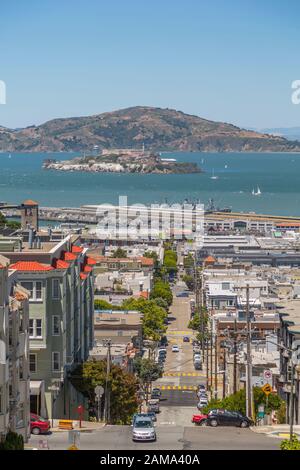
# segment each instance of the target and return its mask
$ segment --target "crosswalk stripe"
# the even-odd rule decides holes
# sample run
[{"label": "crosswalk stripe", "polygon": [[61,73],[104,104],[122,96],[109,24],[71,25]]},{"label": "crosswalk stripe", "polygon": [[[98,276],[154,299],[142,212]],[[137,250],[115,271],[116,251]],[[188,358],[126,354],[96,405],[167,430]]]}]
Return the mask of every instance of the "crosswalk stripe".
[{"label": "crosswalk stripe", "polygon": [[182,385],[184,386],[165,386],[163,385],[159,387],[162,390],[189,390],[193,391],[198,389],[197,388],[196,386]]},{"label": "crosswalk stripe", "polygon": [[206,375],[202,373],[192,372],[188,373],[178,372],[165,372],[167,373],[163,373],[163,377],[202,377]]}]

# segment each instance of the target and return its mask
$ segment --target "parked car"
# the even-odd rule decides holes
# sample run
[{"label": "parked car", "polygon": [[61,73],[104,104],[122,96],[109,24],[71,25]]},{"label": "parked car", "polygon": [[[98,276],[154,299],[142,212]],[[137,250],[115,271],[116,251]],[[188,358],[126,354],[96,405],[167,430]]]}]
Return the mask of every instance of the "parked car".
[{"label": "parked car", "polygon": [[201,352],[201,348],[198,346],[193,346],[193,353],[196,354],[198,353],[199,355]]},{"label": "parked car", "polygon": [[198,390],[206,391],[206,385],[204,384],[198,384]]},{"label": "parked car", "polygon": [[208,425],[215,427],[219,425],[228,426],[236,426],[244,428],[248,427],[254,424],[253,421],[241,413],[239,412],[220,409],[216,409],[211,411],[208,415]]},{"label": "parked car", "polygon": [[200,396],[199,401],[197,405],[197,408],[200,409],[204,407],[205,406],[207,406],[208,402],[208,398],[206,397],[201,397]]},{"label": "parked car", "polygon": [[194,358],[193,356],[194,361],[195,361],[199,360],[200,362],[201,358],[201,354],[199,353],[194,354]]},{"label": "parked car", "polygon": [[160,400],[161,394],[162,393],[152,390],[151,396],[151,400],[152,399]]},{"label": "parked car", "polygon": [[137,418],[134,423],[132,431],[132,440],[135,441],[156,441],[156,432],[154,426],[152,418],[142,417],[141,418]]},{"label": "parked car", "polygon": [[189,292],[180,292],[176,294],[176,297],[189,297]]},{"label": "parked car", "polygon": [[192,417],[192,422],[196,424],[196,425],[205,426],[207,425],[207,419],[208,415],[206,414],[194,414]]},{"label": "parked car", "polygon": [[30,425],[31,433],[35,435],[44,434],[48,433],[50,430],[50,421],[34,413],[30,413]]},{"label": "parked car", "polygon": [[150,412],[159,413],[160,411],[159,404],[159,400],[151,398],[148,403],[148,410],[146,411]]},{"label": "parked car", "polygon": [[195,370],[202,370],[202,362],[200,361],[196,361],[195,363],[194,361],[194,366]]},{"label": "parked car", "polygon": [[178,345],[173,345],[172,348],[172,352],[179,352],[179,348]]},{"label": "parked car", "polygon": [[188,336],[184,336],[183,338],[183,342],[190,342],[190,338]]}]

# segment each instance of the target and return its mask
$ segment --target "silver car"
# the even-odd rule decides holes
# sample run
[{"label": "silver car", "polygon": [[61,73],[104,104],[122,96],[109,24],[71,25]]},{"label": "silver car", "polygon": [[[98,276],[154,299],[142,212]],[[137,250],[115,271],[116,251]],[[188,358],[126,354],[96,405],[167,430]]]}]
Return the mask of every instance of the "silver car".
[{"label": "silver car", "polygon": [[134,422],[133,428],[132,431],[132,440],[135,441],[156,441],[156,432],[151,418],[141,417],[142,418],[137,417]]}]

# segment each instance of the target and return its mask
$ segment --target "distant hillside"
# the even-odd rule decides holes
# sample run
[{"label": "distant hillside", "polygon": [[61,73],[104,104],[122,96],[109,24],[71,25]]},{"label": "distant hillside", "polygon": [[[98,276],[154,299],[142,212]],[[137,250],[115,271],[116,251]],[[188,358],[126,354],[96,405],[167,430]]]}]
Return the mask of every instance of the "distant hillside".
[{"label": "distant hillside", "polygon": [[239,152],[286,152],[295,151],[300,152],[300,143],[289,141],[279,136],[268,135],[242,129],[230,124],[211,121],[175,110],[146,107],[133,107],[126,109],[92,116],[56,119],[47,122],[39,126],[33,126],[18,130],[8,129],[0,126],[0,151],[36,152],[77,151],[90,151],[96,144],[101,148],[141,148],[144,142],[146,149],[156,150],[222,152],[234,151]]},{"label": "distant hillside", "polygon": [[287,139],[288,140],[296,140],[300,141],[300,127],[292,127],[288,128],[275,128],[255,129],[255,130],[259,132],[270,134],[283,137]]}]

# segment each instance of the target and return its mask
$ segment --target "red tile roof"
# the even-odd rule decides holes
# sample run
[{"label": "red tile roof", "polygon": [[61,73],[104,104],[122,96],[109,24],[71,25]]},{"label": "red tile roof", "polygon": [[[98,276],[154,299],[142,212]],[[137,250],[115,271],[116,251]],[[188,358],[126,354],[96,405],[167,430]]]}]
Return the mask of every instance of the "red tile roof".
[{"label": "red tile roof", "polygon": [[88,256],[86,261],[88,265],[93,265],[97,264],[97,261],[93,258],[89,257]]},{"label": "red tile roof", "polygon": [[72,261],[76,259],[77,259],[77,257],[74,253],[68,252],[64,252],[62,256],[62,259],[65,261]]},{"label": "red tile roof", "polygon": [[205,258],[204,261],[206,263],[215,263],[216,261],[216,259],[214,257],[210,256],[209,256]]},{"label": "red tile roof", "polygon": [[54,269],[52,266],[44,264],[34,261],[18,261],[17,263],[10,265],[10,269],[15,269],[19,271],[49,271]]},{"label": "red tile roof", "polygon": [[80,277],[83,281],[84,280],[87,278],[87,274],[81,273],[80,272]]},{"label": "red tile roof", "polygon": [[84,248],[76,245],[73,245],[71,250],[73,254],[74,253],[82,253],[83,249]]},{"label": "red tile roof", "polygon": [[140,258],[142,265],[151,266],[155,265],[154,264],[154,260],[151,258],[144,257],[140,257]]},{"label": "red tile roof", "polygon": [[29,206],[35,206],[39,204],[35,201],[29,199],[27,200],[26,200],[21,204]]},{"label": "red tile roof", "polygon": [[92,268],[91,267],[86,265],[83,270],[84,272],[88,273],[92,271]]},{"label": "red tile roof", "polygon": [[68,269],[69,267],[69,263],[65,261],[57,259],[56,258],[53,262],[53,267],[56,269]]}]

